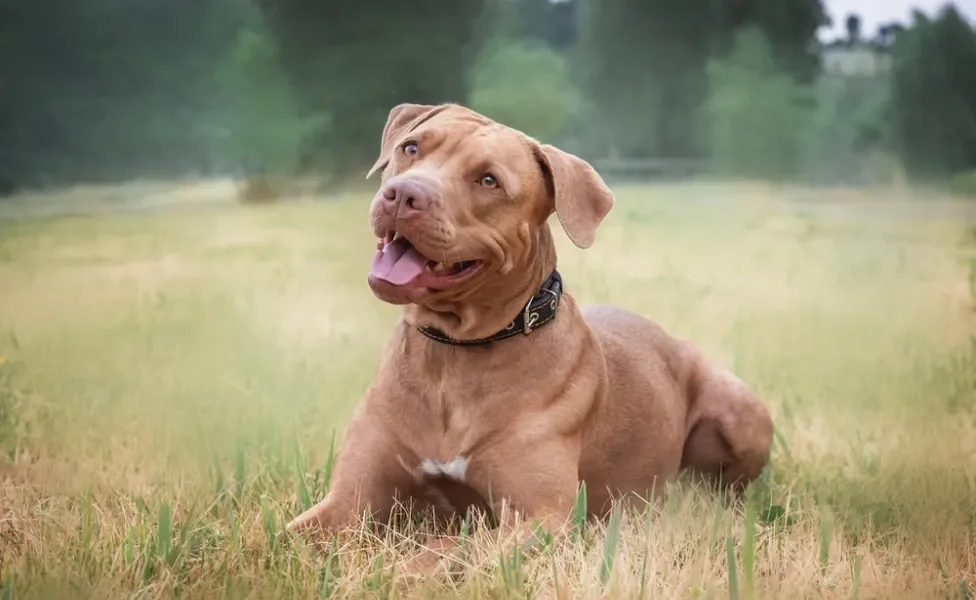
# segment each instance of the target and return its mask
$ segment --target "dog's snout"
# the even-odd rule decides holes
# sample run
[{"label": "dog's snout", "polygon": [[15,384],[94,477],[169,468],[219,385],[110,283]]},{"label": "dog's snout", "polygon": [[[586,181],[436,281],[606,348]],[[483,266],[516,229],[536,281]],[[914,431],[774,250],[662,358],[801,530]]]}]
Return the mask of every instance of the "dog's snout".
[{"label": "dog's snout", "polygon": [[414,178],[394,178],[387,183],[383,190],[383,198],[391,203],[399,205],[398,209],[401,216],[410,211],[424,211],[429,207],[435,195],[435,191],[429,185]]}]

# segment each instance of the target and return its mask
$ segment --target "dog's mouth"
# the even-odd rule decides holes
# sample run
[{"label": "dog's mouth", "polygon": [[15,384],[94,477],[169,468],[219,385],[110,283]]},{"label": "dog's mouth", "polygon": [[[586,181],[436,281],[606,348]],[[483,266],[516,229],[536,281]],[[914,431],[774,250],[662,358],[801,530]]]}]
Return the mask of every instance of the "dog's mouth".
[{"label": "dog's mouth", "polygon": [[403,235],[395,231],[389,231],[377,246],[377,253],[372,262],[369,275],[371,279],[378,280],[397,286],[406,286],[417,288],[445,289],[468,279],[479,271],[485,265],[481,260],[469,260],[451,263],[440,262],[426,257]]}]

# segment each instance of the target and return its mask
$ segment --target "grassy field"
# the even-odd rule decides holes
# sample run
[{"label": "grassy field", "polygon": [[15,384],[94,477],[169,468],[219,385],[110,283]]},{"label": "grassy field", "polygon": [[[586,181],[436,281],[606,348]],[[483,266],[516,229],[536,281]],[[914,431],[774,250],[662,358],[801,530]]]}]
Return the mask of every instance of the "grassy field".
[{"label": "grassy field", "polygon": [[[255,207],[182,208],[158,213],[0,221],[0,598],[156,598],[385,597],[393,592],[389,571],[426,541],[422,531],[403,537],[360,533],[323,550],[279,535],[282,523],[327,490],[332,444],[371,377],[397,310],[372,298],[364,279],[375,243],[368,232],[365,195],[328,202]],[[854,192],[815,193],[758,186],[618,188],[618,203],[592,249],[578,251],[560,233],[561,269],[569,290],[583,303],[613,301],[655,319],[672,332],[697,341],[712,358],[731,367],[767,401],[778,429],[771,467],[752,504],[729,505],[693,486],[677,484],[666,502],[612,524],[588,526],[582,538],[512,562],[498,557],[456,580],[409,591],[410,596],[601,598],[972,598],[976,593],[976,273],[976,234],[954,204],[934,200],[922,205]],[[497,549],[479,537],[471,549],[490,558]],[[817,196],[802,212],[788,197]]]}]

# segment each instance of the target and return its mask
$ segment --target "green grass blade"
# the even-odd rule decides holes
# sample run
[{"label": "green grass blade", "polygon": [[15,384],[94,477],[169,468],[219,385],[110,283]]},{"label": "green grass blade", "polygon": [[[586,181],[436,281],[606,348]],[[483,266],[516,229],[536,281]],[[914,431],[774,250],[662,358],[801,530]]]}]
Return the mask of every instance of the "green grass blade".
[{"label": "green grass blade", "polygon": [[736,566],[736,559],[734,541],[732,537],[728,537],[726,545],[727,553],[728,576],[729,594],[730,600],[739,600],[739,587]]},{"label": "green grass blade", "polygon": [[773,433],[774,431],[774,438],[779,448],[781,448],[786,458],[790,460],[791,456],[790,446],[785,437],[780,429],[774,426]]},{"label": "green grass blade", "polygon": [[325,466],[325,472],[323,478],[323,484],[326,490],[330,489],[331,483],[331,478],[333,473],[336,456],[336,434],[333,428],[330,444],[329,452]]},{"label": "green grass blade", "polygon": [[582,538],[587,518],[587,498],[585,481],[580,481],[573,508],[572,517],[572,529],[570,534],[570,538],[573,543]]},{"label": "green grass blade", "polygon": [[142,582],[141,586],[144,588],[148,586],[155,571],[155,557],[151,556],[151,553],[146,553],[142,576]]},{"label": "green grass blade", "polygon": [[80,530],[80,542],[79,544],[82,561],[85,562],[92,558],[94,547],[94,541],[97,535],[98,523],[96,519],[96,513],[93,499],[90,493],[86,493],[83,500]]},{"label": "green grass blade", "polygon": [[312,505],[312,499],[306,483],[305,466],[302,453],[296,437],[295,446],[295,453],[294,460],[296,484],[296,494],[299,500],[300,506],[302,511],[308,510]]},{"label": "green grass blade", "polygon": [[745,510],[745,531],[742,548],[742,555],[743,597],[750,600],[754,597],[755,585],[755,537],[757,517],[757,488],[754,484],[747,487],[747,496]]},{"label": "green grass blade", "polygon": [[503,584],[507,593],[514,594],[520,591],[523,587],[522,576],[522,571],[521,550],[517,545],[513,551],[510,561],[503,550],[499,557],[499,560]]},{"label": "green grass blade", "polygon": [[127,534],[124,551],[124,559],[126,565],[130,565],[133,563],[135,556],[135,527],[130,527]]},{"label": "green grass blade", "polygon": [[965,577],[963,577],[960,582],[959,587],[959,593],[961,600],[973,600],[973,596],[969,587],[966,581]]},{"label": "green grass blade", "polygon": [[[647,566],[650,553],[651,527],[652,528],[654,512],[653,500],[647,503],[645,514],[644,532],[645,536],[644,545],[644,550],[640,572],[640,581],[638,595],[638,600],[644,600],[646,595],[647,573]],[[654,498],[653,491],[650,498]]]},{"label": "green grass blade", "polygon": [[14,596],[14,586],[13,575],[7,572],[0,581],[0,600],[13,600]]},{"label": "green grass blade", "polygon": [[832,520],[828,513],[824,513],[821,518],[820,525],[820,543],[819,560],[821,576],[825,576],[830,556],[830,548],[833,533]]},{"label": "green grass blade", "polygon": [[278,547],[278,529],[274,512],[270,509],[266,496],[262,496],[261,501],[261,507],[262,523],[268,542],[269,548],[274,555]]},{"label": "green grass blade", "polygon": [[384,563],[383,555],[380,553],[376,555],[372,565],[370,576],[362,581],[362,588],[367,591],[375,593],[380,591],[383,586],[383,579],[382,574]]},{"label": "green grass blade", "polygon": [[185,555],[186,551],[195,523],[195,517],[196,501],[194,501],[187,512],[183,523],[179,530],[177,546],[171,549],[166,561],[171,565],[174,564],[181,555]]},{"label": "green grass blade", "polygon": [[244,449],[242,445],[238,443],[235,456],[235,499],[239,502],[242,500],[245,482],[245,460]]},{"label": "green grass blade", "polygon": [[165,561],[170,553],[171,537],[171,508],[168,502],[164,502],[160,504],[158,513],[157,530],[157,557]]},{"label": "green grass blade", "polygon": [[336,578],[335,569],[338,552],[336,538],[333,536],[325,564],[321,570],[319,593],[319,598],[326,598],[331,597]]},{"label": "green grass blade", "polygon": [[605,586],[609,580],[612,573],[619,543],[620,529],[620,508],[615,506],[611,513],[607,530],[601,562],[600,577],[601,584]]},{"label": "green grass blade", "polygon": [[241,550],[240,530],[236,512],[232,500],[228,499],[227,501],[228,505],[226,508],[227,520],[230,531],[231,545],[235,551],[235,552],[239,554]]}]

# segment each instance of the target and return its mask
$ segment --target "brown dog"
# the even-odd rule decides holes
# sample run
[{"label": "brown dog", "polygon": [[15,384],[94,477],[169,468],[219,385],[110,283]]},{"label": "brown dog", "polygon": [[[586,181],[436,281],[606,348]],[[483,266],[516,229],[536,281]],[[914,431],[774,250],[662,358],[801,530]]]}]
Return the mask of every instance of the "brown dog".
[{"label": "brown dog", "polygon": [[587,162],[457,105],[428,106],[405,104],[392,109],[382,136],[382,153],[370,173],[383,169],[383,182],[370,207],[370,224],[380,244],[367,281],[375,296],[405,308],[383,353],[377,375],[348,426],[327,498],[288,524],[292,532],[316,525],[331,531],[357,522],[367,511],[381,521],[389,516],[397,501],[413,500],[442,513],[462,513],[471,506],[499,511],[503,503],[559,535],[567,527],[580,480],[586,483],[588,512],[605,516],[613,500],[629,494],[645,497],[685,467],[738,487],[757,477],[767,462],[773,428],[767,410],[743,382],[723,368],[712,365],[692,343],[675,339],[648,319],[622,309],[603,306],[582,311],[562,288],[548,219],[554,211],[569,239],[587,249],[613,203],[613,194]]}]

